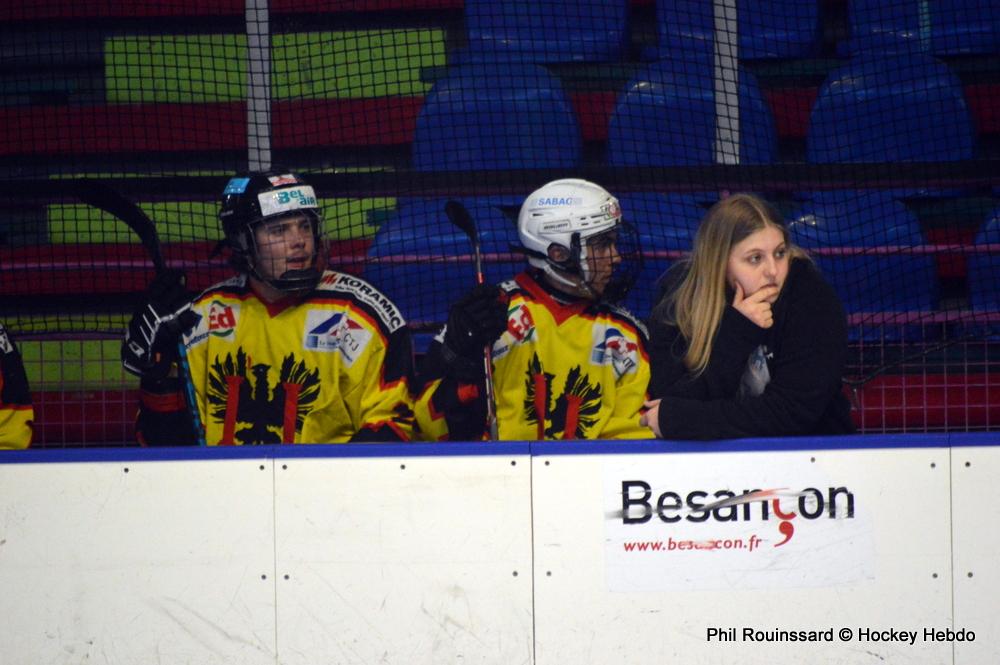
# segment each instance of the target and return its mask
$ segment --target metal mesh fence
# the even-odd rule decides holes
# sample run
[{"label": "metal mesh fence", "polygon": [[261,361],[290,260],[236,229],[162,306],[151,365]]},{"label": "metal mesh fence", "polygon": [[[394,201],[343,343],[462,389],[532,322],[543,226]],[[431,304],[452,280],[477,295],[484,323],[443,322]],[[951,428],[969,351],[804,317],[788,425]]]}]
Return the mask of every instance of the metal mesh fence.
[{"label": "metal mesh fence", "polygon": [[525,194],[554,177],[585,177],[619,195],[625,216],[639,228],[646,265],[626,303],[640,318],[649,315],[657,277],[688,249],[699,219],[709,205],[731,191],[756,191],[774,202],[789,220],[794,240],[809,251],[845,303],[851,322],[852,362],[846,379],[862,432],[996,429],[1000,416],[997,359],[1000,342],[1000,176],[1000,42],[997,4],[988,0],[933,2],[563,0],[249,0],[237,2],[39,0],[0,7],[0,317],[22,348],[36,406],[36,445],[105,444],[130,441],[135,382],[117,368],[117,338],[154,271],[147,250],[124,222],[93,204],[96,191],[119,194],[154,219],[168,265],[186,270],[192,289],[203,288],[229,275],[223,258],[212,253],[219,239],[218,200],[229,174],[278,164],[304,174],[321,196],[333,267],[364,276],[394,299],[418,333],[418,348],[473,279],[468,241],[444,216],[444,202],[458,198],[473,213],[481,230],[489,280],[506,279],[521,266],[512,218]]}]

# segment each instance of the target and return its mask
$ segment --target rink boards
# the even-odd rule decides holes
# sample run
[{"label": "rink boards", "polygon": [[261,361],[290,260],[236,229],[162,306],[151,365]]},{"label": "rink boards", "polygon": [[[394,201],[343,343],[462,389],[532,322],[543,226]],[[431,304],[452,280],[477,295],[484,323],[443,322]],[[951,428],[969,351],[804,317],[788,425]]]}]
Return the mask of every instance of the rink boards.
[{"label": "rink boards", "polygon": [[597,442],[27,451],[0,455],[0,661],[12,663],[538,663],[870,663],[980,663],[1000,661],[1000,573],[994,562],[1000,543],[1000,439],[994,435],[962,434],[767,440],[709,443]]}]

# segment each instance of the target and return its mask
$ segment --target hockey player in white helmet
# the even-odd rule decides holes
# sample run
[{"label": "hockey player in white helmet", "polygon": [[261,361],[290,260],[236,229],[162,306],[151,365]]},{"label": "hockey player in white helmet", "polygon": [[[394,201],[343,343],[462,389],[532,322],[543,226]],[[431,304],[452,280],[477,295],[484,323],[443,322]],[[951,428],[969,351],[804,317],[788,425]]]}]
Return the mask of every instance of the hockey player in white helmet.
[{"label": "hockey player in white helmet", "polygon": [[[531,194],[522,205],[518,220],[519,238],[530,265],[541,269],[547,282],[560,291],[592,300],[621,301],[634,281],[638,265],[634,230],[624,222],[618,200],[599,185],[580,179],[564,179],[549,183]],[[628,259],[627,265],[622,265],[624,257]]]},{"label": "hockey player in white helmet", "polygon": [[490,347],[499,440],[560,439],[650,438],[638,423],[649,377],[645,327],[617,303],[625,296],[640,267],[634,229],[624,221],[618,200],[598,184],[578,179],[562,179],[546,184],[523,200],[518,219],[518,235],[529,265],[525,271],[498,286],[479,285],[451,307],[447,324],[429,348],[416,383],[416,413],[421,435],[432,440],[478,440],[488,435],[484,351]]}]

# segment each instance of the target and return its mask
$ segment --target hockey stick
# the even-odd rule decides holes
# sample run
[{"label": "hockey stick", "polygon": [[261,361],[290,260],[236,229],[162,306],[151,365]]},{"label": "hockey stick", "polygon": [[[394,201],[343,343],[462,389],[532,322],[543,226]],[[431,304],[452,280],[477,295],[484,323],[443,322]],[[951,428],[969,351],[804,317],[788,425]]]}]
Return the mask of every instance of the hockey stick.
[{"label": "hockey stick", "polygon": [[[485,283],[485,276],[483,271],[479,235],[475,222],[464,205],[455,200],[449,200],[445,205],[445,211],[450,221],[467,235],[472,245],[474,256],[474,265],[476,282],[480,285]],[[487,421],[490,439],[494,441],[498,440],[498,430],[492,362],[492,346],[486,345],[483,351],[483,355],[485,375],[485,393],[487,409]]]},{"label": "hockey stick", "polygon": [[[103,183],[90,180],[77,180],[71,188],[74,194],[84,203],[104,211],[126,224],[140,239],[150,257],[157,274],[161,274],[167,269],[155,224],[139,206]],[[197,443],[201,446],[207,445],[196,400],[185,346],[182,340],[178,340],[177,348],[179,365],[185,388],[185,396]]]}]

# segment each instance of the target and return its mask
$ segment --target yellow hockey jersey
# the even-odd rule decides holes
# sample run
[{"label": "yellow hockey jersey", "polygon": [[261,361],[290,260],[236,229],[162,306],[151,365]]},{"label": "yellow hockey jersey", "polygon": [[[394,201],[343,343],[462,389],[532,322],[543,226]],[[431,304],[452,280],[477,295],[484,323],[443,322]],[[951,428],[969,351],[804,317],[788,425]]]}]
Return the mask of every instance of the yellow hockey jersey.
[{"label": "yellow hockey jersey", "polygon": [[0,449],[22,449],[28,447],[32,439],[33,409],[24,366],[16,347],[1,323],[0,326]]},{"label": "yellow hockey jersey", "polygon": [[[647,335],[644,326],[626,310],[611,305],[583,300],[567,304],[559,302],[527,271],[500,285],[509,298],[507,329],[492,347],[499,438],[505,440],[600,439],[651,439],[651,430],[638,424],[650,375],[646,346]],[[420,435],[431,440],[479,440],[485,436],[485,404],[482,386],[457,378],[442,353],[443,330],[431,345],[418,379],[415,411]]]},{"label": "yellow hockey jersey", "polygon": [[[408,385],[412,371],[412,343],[402,315],[388,298],[360,278],[329,270],[324,273],[317,288],[306,297],[286,303],[266,303],[257,297],[244,274],[205,290],[192,305],[200,319],[183,341],[207,445],[299,443],[336,443],[352,441],[407,441],[412,437],[413,417]],[[146,411],[177,412],[185,407],[179,393],[168,397],[144,394]],[[145,439],[157,427],[147,425]]]}]

